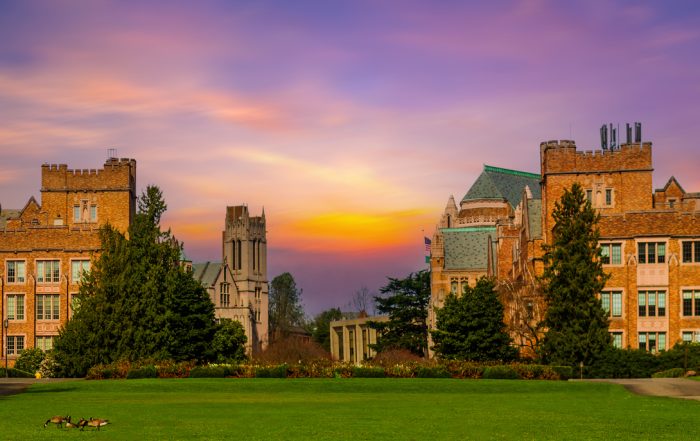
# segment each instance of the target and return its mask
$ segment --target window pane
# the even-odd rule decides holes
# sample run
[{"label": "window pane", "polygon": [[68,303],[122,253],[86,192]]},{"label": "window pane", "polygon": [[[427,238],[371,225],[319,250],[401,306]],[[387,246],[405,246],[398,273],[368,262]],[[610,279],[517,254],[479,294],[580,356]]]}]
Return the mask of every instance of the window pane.
[{"label": "window pane", "polygon": [[658,316],[662,317],[665,316],[666,306],[666,293],[664,292],[658,292]]},{"label": "window pane", "polygon": [[612,244],[612,264],[621,264],[621,244]]},{"label": "window pane", "polygon": [[692,292],[690,291],[683,291],[683,315],[686,316],[691,316],[693,311],[692,310]]},{"label": "window pane", "polygon": [[91,205],[90,208],[90,220],[94,222],[97,218],[97,216],[96,212],[97,208],[95,205]]},{"label": "window pane", "polygon": [[24,320],[24,296],[22,295],[18,295],[20,296],[16,296],[16,317],[14,317],[18,320]]},{"label": "window pane", "polygon": [[657,245],[657,263],[665,263],[665,243],[660,243],[658,244]]},{"label": "window pane", "polygon": [[604,264],[609,264],[610,262],[610,244],[603,244],[601,248],[601,263]]},{"label": "window pane", "polygon": [[649,351],[656,351],[657,347],[656,340],[656,334],[654,333],[649,333],[648,336],[648,347]]},{"label": "window pane", "polygon": [[693,338],[692,332],[683,332],[682,335],[682,341],[686,343],[692,342],[692,338]]},{"label": "window pane", "polygon": [[700,241],[695,241],[694,244],[694,262],[700,262]]},{"label": "window pane", "polygon": [[654,243],[648,243],[647,246],[647,262],[651,264],[652,263],[656,263],[656,244]]},{"label": "window pane", "polygon": [[10,320],[14,320],[15,318],[16,301],[16,297],[14,296],[7,296],[7,318]]},{"label": "window pane", "polygon": [[638,295],[638,314],[641,318],[642,317],[646,316],[646,293],[641,291]]},{"label": "window pane", "polygon": [[638,263],[642,264],[647,262],[646,261],[646,243],[639,243],[638,246]]},{"label": "window pane", "polygon": [[606,189],[606,205],[611,205],[612,201],[612,190],[610,189]]},{"label": "window pane", "polygon": [[666,348],[666,334],[662,332],[658,334],[658,350],[665,350]]},{"label": "window pane", "polygon": [[648,293],[648,315],[651,316],[656,316],[656,292],[652,291],[651,291],[649,292]]},{"label": "window pane", "polygon": [[683,242],[682,244],[682,248],[683,262],[685,263],[692,262],[692,248],[693,242]]},{"label": "window pane", "polygon": [[80,221],[80,206],[77,206],[77,205],[73,207],[73,211],[74,221]]},{"label": "window pane", "polygon": [[612,295],[612,313],[613,317],[620,317],[622,314],[622,293],[620,292],[614,292]]},{"label": "window pane", "polygon": [[602,308],[609,317],[610,313],[610,294],[606,292],[602,292],[604,293],[601,293],[601,304]]},{"label": "window pane", "polygon": [[644,350],[648,349],[647,348],[646,343],[646,334],[644,333],[639,333],[638,338],[638,345],[639,349]]},{"label": "window pane", "polygon": [[695,308],[694,315],[699,316],[700,316],[700,290],[697,291],[696,290],[694,295],[695,299]]},{"label": "window pane", "polygon": [[44,317],[43,318],[44,304],[44,300],[45,296],[41,295],[37,295],[37,303],[36,307],[37,311],[37,319],[41,321]]},{"label": "window pane", "polygon": [[60,317],[60,311],[59,296],[55,295],[51,297],[53,297],[53,315],[52,319],[57,321]]}]

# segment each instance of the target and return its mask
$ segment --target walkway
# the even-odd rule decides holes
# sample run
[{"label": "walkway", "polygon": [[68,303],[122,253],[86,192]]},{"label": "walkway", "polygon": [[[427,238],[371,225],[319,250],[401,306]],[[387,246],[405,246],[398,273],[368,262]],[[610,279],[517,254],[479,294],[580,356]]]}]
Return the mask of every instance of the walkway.
[{"label": "walkway", "polygon": [[653,396],[663,396],[696,400],[700,400],[700,381],[696,381],[683,378],[648,378],[646,379],[601,379],[583,380],[585,381],[613,383],[622,385],[627,389],[635,394]]},{"label": "walkway", "polygon": [[46,383],[70,381],[75,381],[81,379],[53,378],[40,379],[28,378],[10,378],[0,377],[0,397],[20,393],[24,391],[29,385],[37,383]]}]

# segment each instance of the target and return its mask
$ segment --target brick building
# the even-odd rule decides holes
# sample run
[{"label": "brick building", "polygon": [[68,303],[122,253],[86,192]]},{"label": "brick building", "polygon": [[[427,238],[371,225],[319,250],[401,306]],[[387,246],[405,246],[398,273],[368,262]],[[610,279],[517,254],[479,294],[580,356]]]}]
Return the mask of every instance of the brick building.
[{"label": "brick building", "polygon": [[65,165],[43,165],[41,173],[41,203],[31,197],[22,209],[13,210],[0,208],[0,298],[3,321],[1,342],[3,363],[6,351],[11,365],[22,349],[34,347],[50,349],[60,327],[66,323],[72,313],[73,297],[78,291],[78,286],[82,272],[89,269],[91,259],[100,249],[99,228],[107,222],[120,231],[126,232],[135,215],[136,197],[136,160],[109,158],[100,170],[71,170]]},{"label": "brick building", "polygon": [[250,217],[247,205],[226,207],[225,228],[222,234],[222,261],[193,264],[193,275],[205,288],[215,306],[216,318],[228,318],[241,322],[247,338],[247,354],[256,353],[266,348],[269,340],[267,260],[266,223],[264,210],[261,216]]},{"label": "brick building", "polygon": [[[544,305],[536,290],[536,277],[543,273],[542,244],[551,242],[554,204],[573,183],[578,182],[601,217],[599,225],[604,268],[611,276],[600,296],[603,306],[610,316],[610,332],[617,347],[641,348],[652,351],[666,349],[680,341],[700,341],[700,193],[687,193],[673,176],[663,188],[654,190],[652,186],[652,143],[628,142],[615,149],[586,152],[578,151],[574,141],[547,141],[540,145],[541,173],[537,177],[537,191],[530,184],[510,183],[511,191],[521,193],[507,216],[498,216],[493,221],[493,229],[472,252],[492,266],[481,267],[481,273],[496,276],[501,283],[514,287],[510,297],[504,298],[506,310],[505,320],[511,328],[531,329],[544,315]],[[456,211],[447,205],[431,250],[431,266],[436,275],[445,274],[449,268],[447,257],[451,245],[446,243],[450,229],[445,216]],[[437,307],[446,290],[445,282],[434,277],[431,294]],[[524,347],[531,346],[522,333],[513,332],[515,343]]]}]

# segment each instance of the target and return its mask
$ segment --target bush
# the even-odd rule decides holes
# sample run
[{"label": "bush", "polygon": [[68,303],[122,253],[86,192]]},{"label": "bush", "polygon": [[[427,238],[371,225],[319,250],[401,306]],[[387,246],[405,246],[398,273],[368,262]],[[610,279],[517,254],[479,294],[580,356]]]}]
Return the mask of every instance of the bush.
[{"label": "bush", "polygon": [[[8,368],[7,372],[7,376],[11,378],[34,378],[34,374],[29,373],[12,368]],[[0,368],[0,377],[4,377],[6,376],[6,372],[4,368]]]},{"label": "bush", "polygon": [[504,365],[499,365],[495,366],[491,366],[484,368],[483,375],[483,379],[519,379],[520,377],[516,371],[512,367]]},{"label": "bush", "polygon": [[14,368],[31,374],[35,374],[38,371],[41,364],[45,357],[45,353],[39,348],[29,348],[21,351],[18,358],[15,363]]},{"label": "bush", "polygon": [[371,361],[372,365],[384,367],[390,367],[402,364],[416,364],[424,360],[424,359],[405,349],[387,349],[377,354]]},{"label": "bush", "polygon": [[355,366],[352,370],[352,377],[359,378],[383,378],[386,376],[383,368],[379,367],[369,367]]},{"label": "bush", "polygon": [[440,366],[436,367],[425,367],[421,366],[417,368],[415,377],[420,378],[452,378],[451,374],[445,368]]},{"label": "bush", "polygon": [[620,349],[614,348],[603,353],[601,357],[590,366],[584,366],[584,374],[590,378],[649,378],[655,372],[660,371],[660,357],[646,351],[634,349]]},{"label": "bush", "polygon": [[257,367],[255,370],[255,378],[286,378],[288,368],[287,364],[281,364],[281,365],[270,367]]},{"label": "bush", "polygon": [[38,369],[40,374],[42,378],[52,378],[57,377],[58,367],[52,352],[47,352],[45,356]]},{"label": "bush", "polygon": [[477,379],[482,378],[485,367],[484,365],[473,362],[459,361],[446,361],[441,364],[446,368],[453,378],[466,379]]},{"label": "bush", "polygon": [[158,378],[185,378],[189,377],[190,371],[195,365],[195,361],[180,362],[176,362],[172,360],[163,360],[157,362],[156,367]]},{"label": "bush", "polygon": [[677,378],[685,376],[685,370],[682,368],[673,368],[651,374],[653,378]]},{"label": "bush", "polygon": [[557,377],[561,380],[567,380],[573,377],[573,368],[570,366],[548,366],[559,376]]},{"label": "bush", "polygon": [[262,353],[256,355],[254,360],[262,364],[279,364],[283,363],[290,364],[304,364],[320,360],[331,360],[331,355],[318,344],[311,341],[304,341],[298,338],[290,337],[272,342]]},{"label": "bush", "polygon": [[128,379],[155,378],[157,378],[157,371],[155,366],[149,365],[150,366],[145,366],[138,368],[133,368],[128,370],[126,377]]},{"label": "bush", "polygon": [[222,378],[226,376],[226,372],[224,366],[199,366],[192,368],[189,374],[189,378]]}]

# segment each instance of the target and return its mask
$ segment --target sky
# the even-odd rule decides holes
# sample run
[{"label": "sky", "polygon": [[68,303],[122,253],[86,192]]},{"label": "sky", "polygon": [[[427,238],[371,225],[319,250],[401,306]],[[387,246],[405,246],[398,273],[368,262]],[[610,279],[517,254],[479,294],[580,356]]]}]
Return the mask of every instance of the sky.
[{"label": "sky", "polygon": [[6,208],[22,208],[30,196],[39,197],[41,163],[66,163],[71,168],[100,168],[112,147],[118,156],[137,159],[137,189],[153,183],[163,190],[168,207],[162,226],[171,228],[193,262],[221,260],[221,239],[226,205],[248,204],[252,215],[267,214],[269,279],[288,270],[297,280],[308,315],[333,307],[350,308],[352,294],[364,285],[375,293],[392,278],[425,268],[423,235],[430,237],[450,194],[460,200],[486,164],[539,173],[539,142],[554,139],[574,139],[580,151],[598,149],[601,124],[642,121],[645,141],[653,141],[654,185],[661,188],[673,174],[687,192],[700,191],[698,131],[700,119],[700,2],[692,1],[410,1],[218,1],[0,0],[0,204]]}]

